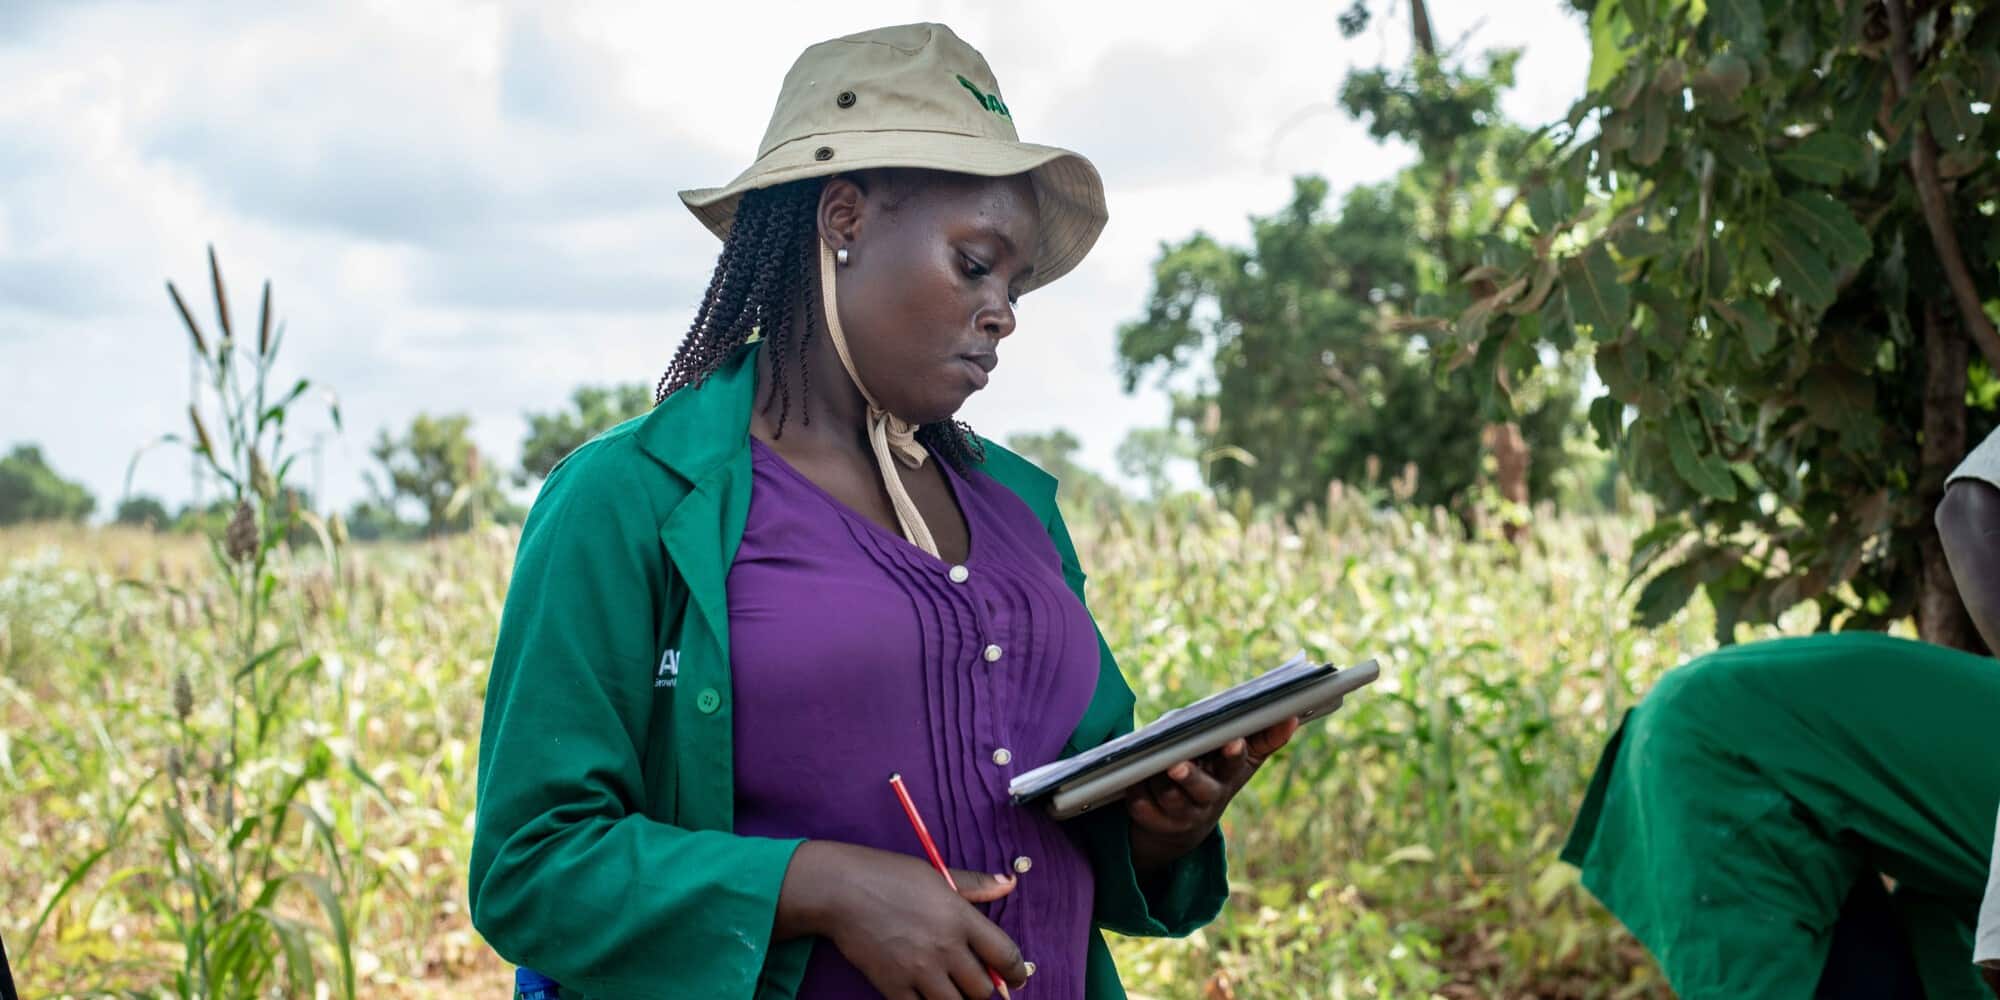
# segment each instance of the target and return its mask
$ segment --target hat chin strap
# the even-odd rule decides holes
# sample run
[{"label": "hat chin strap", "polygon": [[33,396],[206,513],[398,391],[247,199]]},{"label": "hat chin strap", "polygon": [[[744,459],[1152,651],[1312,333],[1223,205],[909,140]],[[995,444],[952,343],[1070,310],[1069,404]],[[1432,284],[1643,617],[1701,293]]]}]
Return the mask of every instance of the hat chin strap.
[{"label": "hat chin strap", "polygon": [[846,372],[867,403],[867,433],[879,472],[890,499],[903,535],[910,542],[934,557],[939,557],[939,550],[927,525],[896,470],[897,462],[914,469],[922,466],[929,454],[916,439],[916,426],[889,412],[878,404],[860,377],[852,360],[838,314],[835,289],[836,269],[834,250],[822,240],[819,255],[823,311],[829,336]]}]

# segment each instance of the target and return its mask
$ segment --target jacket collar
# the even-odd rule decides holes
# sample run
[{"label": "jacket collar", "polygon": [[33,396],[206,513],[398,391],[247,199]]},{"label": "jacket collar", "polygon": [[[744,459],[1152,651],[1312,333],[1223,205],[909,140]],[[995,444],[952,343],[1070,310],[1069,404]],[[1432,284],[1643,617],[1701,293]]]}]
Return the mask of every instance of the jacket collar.
[{"label": "jacket collar", "polygon": [[675,392],[657,405],[643,420],[637,434],[641,448],[692,484],[699,482],[720,465],[746,450],[750,416],[755,394],[756,358],[760,357],[762,342],[753,342],[739,349],[700,386]]}]

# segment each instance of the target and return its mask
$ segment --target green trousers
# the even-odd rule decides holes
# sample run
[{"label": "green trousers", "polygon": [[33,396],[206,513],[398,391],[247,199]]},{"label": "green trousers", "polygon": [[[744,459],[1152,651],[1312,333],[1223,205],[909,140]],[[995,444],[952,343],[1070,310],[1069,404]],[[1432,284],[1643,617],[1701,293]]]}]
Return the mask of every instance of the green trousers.
[{"label": "green trousers", "polygon": [[2000,661],[1877,634],[1847,633],[1757,643],[1725,649],[1670,672],[1626,718],[1604,752],[1562,857],[1582,870],[1582,881],[1656,957],[1676,992],[1686,999],[1812,997],[1827,963],[1833,926],[1859,880],[1885,875],[1895,880],[1894,907],[1930,1000],[1988,997],[1971,962],[1972,934],[1991,859],[2000,797]]}]

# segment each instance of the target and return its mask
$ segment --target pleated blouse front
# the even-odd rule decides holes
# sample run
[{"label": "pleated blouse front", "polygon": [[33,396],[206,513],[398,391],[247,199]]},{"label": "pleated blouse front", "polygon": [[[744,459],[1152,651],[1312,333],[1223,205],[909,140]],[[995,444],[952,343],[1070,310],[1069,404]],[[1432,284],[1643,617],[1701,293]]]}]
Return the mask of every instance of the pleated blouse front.
[{"label": "pleated blouse front", "polygon": [[[968,525],[971,547],[962,565],[943,562],[838,502],[760,441],[752,439],[753,484],[745,532],[727,581],[734,699],[736,833],[843,841],[922,857],[922,849],[886,779],[900,772],[948,866],[1018,876],[1014,893],[981,909],[1016,941],[1036,970],[1025,996],[1081,997],[1092,900],[1092,874],[1081,848],[1041,810],[1013,807],[1006,792],[1011,776],[1057,758],[1095,689],[1100,655],[1091,619],[1062,579],[1058,557],[1045,529],[1017,496],[981,472],[961,475],[939,460]],[[799,996],[804,1000],[877,996],[863,976],[826,941],[815,947]]]}]

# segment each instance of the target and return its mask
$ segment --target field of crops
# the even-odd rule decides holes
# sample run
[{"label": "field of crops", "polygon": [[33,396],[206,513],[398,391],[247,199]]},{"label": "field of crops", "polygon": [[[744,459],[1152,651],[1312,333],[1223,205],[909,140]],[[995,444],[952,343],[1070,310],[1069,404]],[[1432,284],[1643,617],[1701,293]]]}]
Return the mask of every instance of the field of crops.
[{"label": "field of crops", "polygon": [[[0,926],[26,994],[505,996],[508,972],[470,928],[463,899],[485,665],[506,583],[513,537],[497,527],[426,546],[344,547],[331,559],[318,539],[275,550],[256,572],[224,575],[222,550],[197,539],[51,527],[0,532]],[[1385,679],[1270,765],[1231,812],[1233,902],[1221,920],[1187,940],[1114,942],[1134,996],[1191,998],[1665,996],[1656,970],[1553,858],[1609,723],[1669,666],[1712,644],[1700,605],[1650,634],[1628,627],[1623,565],[1637,521],[1542,518],[1521,548],[1495,538],[1466,539],[1455,522],[1432,512],[1387,510],[1351,493],[1324,513],[1299,521],[1239,517],[1205,504],[1101,517],[1077,527],[1094,609],[1140,698],[1142,720],[1301,647],[1335,661],[1380,657]],[[264,614],[244,617],[257,588],[268,588]]]}]

